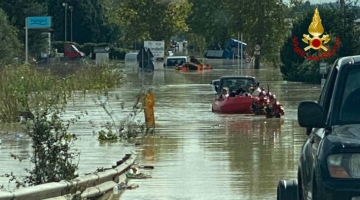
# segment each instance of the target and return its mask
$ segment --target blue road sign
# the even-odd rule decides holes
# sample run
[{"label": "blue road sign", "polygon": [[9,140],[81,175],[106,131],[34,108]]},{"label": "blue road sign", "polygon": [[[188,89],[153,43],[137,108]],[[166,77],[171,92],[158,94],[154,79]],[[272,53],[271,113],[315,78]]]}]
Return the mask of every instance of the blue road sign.
[{"label": "blue road sign", "polygon": [[51,17],[49,16],[38,16],[34,17],[27,17],[26,20],[26,25],[28,29],[35,29],[50,28],[51,26]]}]

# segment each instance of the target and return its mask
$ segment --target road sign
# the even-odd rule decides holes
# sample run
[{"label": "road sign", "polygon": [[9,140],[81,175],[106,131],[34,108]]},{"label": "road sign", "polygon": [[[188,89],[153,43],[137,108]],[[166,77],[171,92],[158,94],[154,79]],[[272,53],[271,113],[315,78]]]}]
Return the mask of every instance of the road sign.
[{"label": "road sign", "polygon": [[51,26],[51,17],[49,16],[38,16],[34,17],[27,17],[26,20],[26,27],[29,29],[41,29],[50,28]]},{"label": "road sign", "polygon": [[260,51],[261,48],[260,45],[255,45],[255,49],[256,51]]},{"label": "road sign", "polygon": [[247,56],[245,60],[246,63],[250,63],[251,62],[251,58]]},{"label": "road sign", "polygon": [[108,53],[110,49],[110,47],[94,47],[93,51],[95,52],[93,53]]},{"label": "road sign", "polygon": [[137,61],[139,62],[147,59],[147,54],[144,46],[143,48],[140,48],[142,49],[138,52],[137,57]]},{"label": "road sign", "polygon": [[254,55],[260,55],[260,51],[254,51]]},{"label": "road sign", "polygon": [[153,58],[154,56],[150,49],[148,48],[146,52],[149,58]]},{"label": "road sign", "polygon": [[320,74],[327,74],[327,64],[325,62],[321,62],[320,65],[320,69],[319,70]]},{"label": "road sign", "polygon": [[[164,58],[165,52],[165,42],[163,41],[144,41],[144,47],[147,48],[149,48],[154,56],[154,57],[159,58]],[[144,49],[146,50],[148,49]]]},{"label": "road sign", "polygon": [[51,17],[49,16],[35,16],[33,17],[26,17],[25,22],[25,62],[28,63],[28,30],[31,29],[47,29],[51,27]]}]

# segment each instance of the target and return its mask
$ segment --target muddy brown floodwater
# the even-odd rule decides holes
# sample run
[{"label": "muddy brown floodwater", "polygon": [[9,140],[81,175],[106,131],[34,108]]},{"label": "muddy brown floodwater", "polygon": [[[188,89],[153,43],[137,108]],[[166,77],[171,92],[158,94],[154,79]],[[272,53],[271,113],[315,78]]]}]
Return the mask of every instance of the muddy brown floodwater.
[{"label": "muddy brown floodwater", "polygon": [[[279,69],[265,68],[260,70],[244,69],[244,74],[256,77],[263,88],[270,84],[270,90],[274,93],[285,108],[285,116],[280,119],[267,119],[263,116],[213,114],[210,109],[215,93],[209,83],[223,75],[237,74],[236,70],[230,67],[199,72],[181,72],[171,69],[163,70],[159,62],[154,75],[143,78],[136,73],[129,73],[125,79],[129,81],[122,88],[114,90],[113,93],[121,92],[121,99],[128,103],[125,107],[129,108],[142,85],[153,87],[155,92],[155,113],[157,127],[155,137],[146,137],[141,141],[142,145],[138,147],[116,143],[99,143],[88,124],[89,119],[98,123],[108,119],[101,109],[95,106],[90,95],[84,100],[79,100],[69,106],[67,115],[71,116],[77,111],[86,109],[92,114],[86,117],[78,124],[72,130],[80,136],[75,146],[81,150],[80,173],[91,172],[98,167],[109,167],[117,160],[121,159],[125,153],[133,151],[137,153],[138,161],[141,165],[154,165],[154,170],[141,171],[152,175],[151,179],[133,179],[129,182],[140,185],[138,189],[125,191],[120,199],[128,200],[171,199],[179,200],[198,199],[231,199],[275,199],[277,182],[282,179],[288,179],[295,178],[298,160],[301,146],[306,137],[304,129],[298,126],[296,112],[298,102],[307,99],[317,99],[320,89],[320,85],[310,85],[283,81]],[[10,152],[25,154],[30,150],[30,142],[24,139],[5,138],[0,148],[0,174],[11,171],[22,173],[22,168],[30,166],[29,162],[18,163],[9,157]],[[113,102],[113,110],[119,109],[119,102]],[[0,185],[6,183],[6,179],[0,177]]]}]

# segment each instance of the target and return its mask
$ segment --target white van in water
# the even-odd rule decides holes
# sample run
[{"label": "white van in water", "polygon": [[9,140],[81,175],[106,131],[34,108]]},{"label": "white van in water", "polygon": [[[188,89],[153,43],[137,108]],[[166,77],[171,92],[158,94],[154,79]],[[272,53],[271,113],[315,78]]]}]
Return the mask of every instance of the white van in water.
[{"label": "white van in water", "polygon": [[130,52],[132,53],[127,53],[125,56],[124,62],[125,60],[125,66],[136,66],[137,62],[138,64],[137,59],[137,54],[139,53],[135,52]]},{"label": "white van in water", "polygon": [[180,66],[185,63],[190,61],[189,57],[187,56],[169,56],[165,59],[164,66],[165,67],[171,67]]}]

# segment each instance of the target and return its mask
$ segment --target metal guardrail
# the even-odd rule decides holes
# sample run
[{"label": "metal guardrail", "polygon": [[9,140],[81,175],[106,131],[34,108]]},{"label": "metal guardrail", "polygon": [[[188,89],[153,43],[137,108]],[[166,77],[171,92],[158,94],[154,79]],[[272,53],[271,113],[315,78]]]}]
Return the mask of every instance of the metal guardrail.
[{"label": "metal guardrail", "polygon": [[67,200],[72,195],[71,192],[75,189],[79,191],[80,188],[87,188],[81,192],[81,198],[87,198],[94,197],[102,195],[111,190],[120,183],[125,181],[126,177],[125,172],[130,169],[132,165],[134,165],[136,156],[131,154],[126,154],[126,156],[121,160],[117,162],[115,166],[112,166],[112,169],[107,169],[103,171],[78,177],[70,181],[64,181],[48,183],[29,187],[25,188],[21,188],[12,192],[0,192],[0,200],[39,200],[43,199],[50,200]]}]

